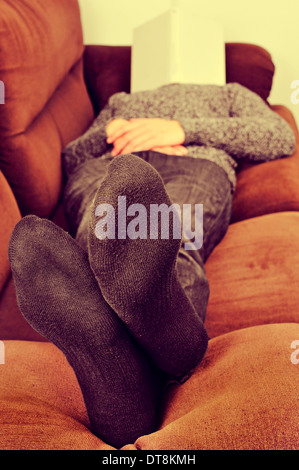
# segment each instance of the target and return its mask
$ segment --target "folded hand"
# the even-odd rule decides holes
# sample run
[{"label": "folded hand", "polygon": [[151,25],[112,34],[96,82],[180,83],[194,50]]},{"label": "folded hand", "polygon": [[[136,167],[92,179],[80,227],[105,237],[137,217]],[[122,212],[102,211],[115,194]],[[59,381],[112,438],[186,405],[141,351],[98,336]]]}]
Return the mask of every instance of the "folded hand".
[{"label": "folded hand", "polygon": [[107,136],[107,143],[112,144],[113,148],[111,155],[115,156],[120,154],[131,153],[135,151],[155,150],[167,154],[186,155],[187,151],[182,145],[185,140],[185,134],[183,129],[178,121],[155,118],[142,118],[138,119],[131,119],[127,121],[123,119],[116,119],[110,122],[106,128]]}]

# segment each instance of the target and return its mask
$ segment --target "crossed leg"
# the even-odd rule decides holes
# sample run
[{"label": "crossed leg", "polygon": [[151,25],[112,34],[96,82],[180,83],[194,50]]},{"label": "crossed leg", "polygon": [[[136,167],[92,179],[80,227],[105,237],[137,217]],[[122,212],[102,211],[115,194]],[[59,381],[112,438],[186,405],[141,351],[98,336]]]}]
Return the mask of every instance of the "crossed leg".
[{"label": "crossed leg", "polygon": [[88,234],[89,254],[67,234],[50,222],[31,216],[23,218],[16,227],[12,236],[9,249],[9,256],[16,287],[18,302],[23,315],[33,327],[62,350],[75,372],[85,401],[93,431],[116,448],[133,441],[139,436],[154,431],[157,424],[157,408],[161,391],[167,376],[188,374],[202,359],[206,350],[208,340],[202,319],[180,283],[179,275],[180,243],[176,240],[110,240],[98,240],[94,233],[96,221],[94,214],[95,207],[101,202],[115,204],[117,195],[126,194],[132,203],[140,202],[147,207],[152,203],[171,203],[160,177],[152,166],[137,157],[122,157],[115,159],[97,193],[89,217]]}]

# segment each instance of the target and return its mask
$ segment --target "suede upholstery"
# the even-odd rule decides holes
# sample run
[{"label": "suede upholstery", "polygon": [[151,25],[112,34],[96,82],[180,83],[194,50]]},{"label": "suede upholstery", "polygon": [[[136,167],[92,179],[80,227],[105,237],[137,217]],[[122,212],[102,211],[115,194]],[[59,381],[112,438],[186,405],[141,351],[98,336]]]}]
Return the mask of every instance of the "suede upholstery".
[{"label": "suede upholstery", "polygon": [[[6,84],[6,105],[0,105],[0,338],[5,344],[5,364],[0,364],[0,450],[41,450],[66,449],[115,450],[91,432],[81,393],[73,371],[60,351],[31,329],[19,311],[7,256],[7,246],[13,227],[23,215],[31,213],[50,218],[64,229],[68,229],[60,202],[63,186],[60,155],[64,145],[84,132],[97,112],[103,107],[112,93],[130,90],[130,47],[83,46],[78,0],[3,0],[0,4],[0,78]],[[298,365],[291,361],[292,343],[299,338],[299,297],[297,288],[299,273],[299,136],[295,121],[289,109],[277,105],[272,108],[287,120],[295,133],[298,145],[293,156],[269,163],[244,165],[239,169],[232,222],[226,235],[209,258],[206,267],[211,289],[206,325],[211,339],[206,356],[189,380],[181,386],[172,385],[160,402],[160,426],[156,432],[128,443],[122,450],[269,449],[298,449],[299,417],[298,391],[299,385]],[[274,67],[269,53],[259,46],[233,43],[226,45],[227,81],[236,81],[255,91],[265,100],[270,96]]]},{"label": "suede upholstery", "polygon": [[295,211],[299,210],[298,188],[299,160],[299,142],[297,125],[291,112],[284,106],[275,105],[271,108],[280,115],[285,118],[292,128],[296,137],[297,147],[293,155],[287,158],[260,164],[245,164],[239,172],[234,200],[232,222],[236,222],[242,220],[266,214],[290,210]]},{"label": "suede upholstery", "polygon": [[[124,446],[123,450],[236,450],[296,449],[299,428],[298,395],[298,367],[290,363],[290,345],[295,337],[299,338],[299,326],[287,323],[256,326],[236,331],[213,338],[204,361],[199,365],[191,378],[182,386],[173,386],[164,398],[161,423],[157,432],[139,438],[135,443]],[[73,372],[62,353],[50,343],[9,341],[5,342],[7,359],[5,373],[1,373],[0,389],[1,403],[1,450],[114,450],[89,431],[89,424],[80,390]]]},{"label": "suede upholstery", "polygon": [[82,61],[83,47],[78,4],[76,0],[47,1],[27,0],[22,1],[6,0],[0,4],[0,76],[5,85],[6,104],[0,108],[0,135],[1,169],[13,190],[22,214],[34,213],[42,217],[50,216],[54,211],[59,200],[62,187],[62,178],[60,157],[62,148],[70,141],[87,128],[93,117],[92,107],[88,97],[82,76]]}]

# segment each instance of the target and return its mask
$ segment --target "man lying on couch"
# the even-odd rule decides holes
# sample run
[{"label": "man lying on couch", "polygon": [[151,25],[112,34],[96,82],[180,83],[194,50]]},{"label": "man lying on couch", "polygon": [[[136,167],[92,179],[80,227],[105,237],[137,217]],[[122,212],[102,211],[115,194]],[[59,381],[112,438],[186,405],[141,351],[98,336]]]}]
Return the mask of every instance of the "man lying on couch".
[{"label": "man lying on couch", "polygon": [[[67,146],[63,154],[64,167],[67,180],[65,206],[76,240],[48,220],[27,216],[17,224],[10,241],[9,254],[20,309],[29,323],[64,353],[75,372],[85,401],[93,432],[117,448],[157,429],[159,396],[167,384],[172,381],[183,383],[205,356],[209,338],[203,324],[210,290],[203,265],[213,249],[223,237],[230,221],[237,163],[242,160],[261,162],[292,155],[295,145],[294,135],[287,123],[270,109],[261,98],[237,83],[222,86],[171,84],[153,90],[129,94],[116,93],[85,134]],[[183,231],[182,238],[175,237],[174,230],[179,211],[169,210],[168,237],[160,220],[153,233],[150,228],[152,206],[170,208],[174,204],[185,212],[186,204],[191,210],[186,214],[190,228],[197,225],[196,205],[203,204],[203,245],[197,248]],[[126,221],[121,215],[120,205],[125,203],[128,209]],[[144,209],[147,218],[134,217]],[[137,223],[141,220],[146,221],[146,228]]]}]

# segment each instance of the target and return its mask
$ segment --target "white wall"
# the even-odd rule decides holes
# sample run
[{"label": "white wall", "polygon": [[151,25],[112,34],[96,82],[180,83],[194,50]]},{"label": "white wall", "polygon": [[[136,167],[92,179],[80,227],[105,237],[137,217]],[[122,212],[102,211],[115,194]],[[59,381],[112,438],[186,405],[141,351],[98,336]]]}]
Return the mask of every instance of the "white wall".
[{"label": "white wall", "polygon": [[[291,103],[291,95],[294,90],[290,88],[292,82],[299,79],[299,0],[251,0],[247,3],[243,0],[181,0],[182,3],[195,4],[202,9],[204,15],[219,20],[223,24],[226,42],[245,42],[257,44],[267,49],[271,54],[276,70],[272,92],[269,101],[274,104],[284,104],[293,112],[299,126],[299,104]],[[174,0],[79,0],[83,24],[84,40],[86,44],[121,45],[132,45],[132,31],[134,27],[166,11]]]},{"label": "white wall", "polygon": [[79,0],[81,12],[85,42],[87,44],[120,45],[131,45],[132,41],[132,31],[134,27],[147,21],[165,12],[170,6],[172,0]]}]

